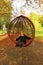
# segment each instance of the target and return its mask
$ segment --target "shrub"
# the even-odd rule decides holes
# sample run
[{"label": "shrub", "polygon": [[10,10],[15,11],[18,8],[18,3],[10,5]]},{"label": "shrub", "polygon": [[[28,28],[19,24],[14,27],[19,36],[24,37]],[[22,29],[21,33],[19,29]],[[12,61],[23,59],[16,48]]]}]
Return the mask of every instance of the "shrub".
[{"label": "shrub", "polygon": [[1,21],[0,22],[0,29],[2,29],[3,25]]}]

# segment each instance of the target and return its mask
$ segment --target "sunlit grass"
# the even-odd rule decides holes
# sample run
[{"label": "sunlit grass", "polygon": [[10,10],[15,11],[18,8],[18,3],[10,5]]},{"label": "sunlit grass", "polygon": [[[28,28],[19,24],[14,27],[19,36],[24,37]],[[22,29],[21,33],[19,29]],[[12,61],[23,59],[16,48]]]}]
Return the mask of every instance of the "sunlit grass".
[{"label": "sunlit grass", "polygon": [[6,34],[8,32],[5,30],[0,30],[0,35]]}]

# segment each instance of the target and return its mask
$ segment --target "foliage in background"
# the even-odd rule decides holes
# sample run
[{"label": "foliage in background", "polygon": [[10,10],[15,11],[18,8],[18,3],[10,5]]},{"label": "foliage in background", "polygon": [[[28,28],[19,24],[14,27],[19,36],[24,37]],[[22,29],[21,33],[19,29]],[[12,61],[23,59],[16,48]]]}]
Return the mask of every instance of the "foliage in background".
[{"label": "foliage in background", "polygon": [[2,30],[4,23],[7,29],[9,22],[10,24],[11,15],[11,11],[12,7],[11,6],[11,2],[8,0],[0,0],[0,30],[1,28]]},{"label": "foliage in background", "polygon": [[8,14],[8,16],[11,12],[12,7],[11,6],[11,2],[9,1],[7,2],[3,0],[0,0],[0,14]]},{"label": "foliage in background", "polygon": [[43,21],[43,15],[40,15],[36,13],[32,12],[30,13],[30,17],[29,17],[32,21],[35,27],[36,35],[37,36],[43,36],[43,25],[42,27]]},{"label": "foliage in background", "polygon": [[43,28],[43,14],[40,19],[40,23]]}]

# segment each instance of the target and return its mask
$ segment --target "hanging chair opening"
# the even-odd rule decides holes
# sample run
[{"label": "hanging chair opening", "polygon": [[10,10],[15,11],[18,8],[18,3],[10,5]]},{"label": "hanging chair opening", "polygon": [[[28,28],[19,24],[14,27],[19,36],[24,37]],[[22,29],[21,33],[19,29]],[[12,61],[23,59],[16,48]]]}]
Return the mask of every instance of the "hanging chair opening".
[{"label": "hanging chair opening", "polygon": [[15,45],[16,43],[16,46],[21,46],[21,47],[23,46],[27,46],[32,43],[33,40],[35,36],[35,29],[33,24],[31,20],[26,17],[21,15],[21,16],[16,17],[13,21],[12,20],[8,28],[8,35],[12,41],[12,43],[13,41]]}]

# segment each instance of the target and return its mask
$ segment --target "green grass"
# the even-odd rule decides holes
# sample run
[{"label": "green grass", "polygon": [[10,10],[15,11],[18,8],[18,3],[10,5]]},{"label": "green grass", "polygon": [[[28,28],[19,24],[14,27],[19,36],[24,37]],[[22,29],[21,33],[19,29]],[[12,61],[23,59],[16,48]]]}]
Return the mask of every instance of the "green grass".
[{"label": "green grass", "polygon": [[41,31],[36,31],[35,34],[36,38],[38,36],[41,37],[39,36],[43,37],[43,30]]},{"label": "green grass", "polygon": [[8,32],[5,30],[0,30],[0,35],[5,34]]}]

